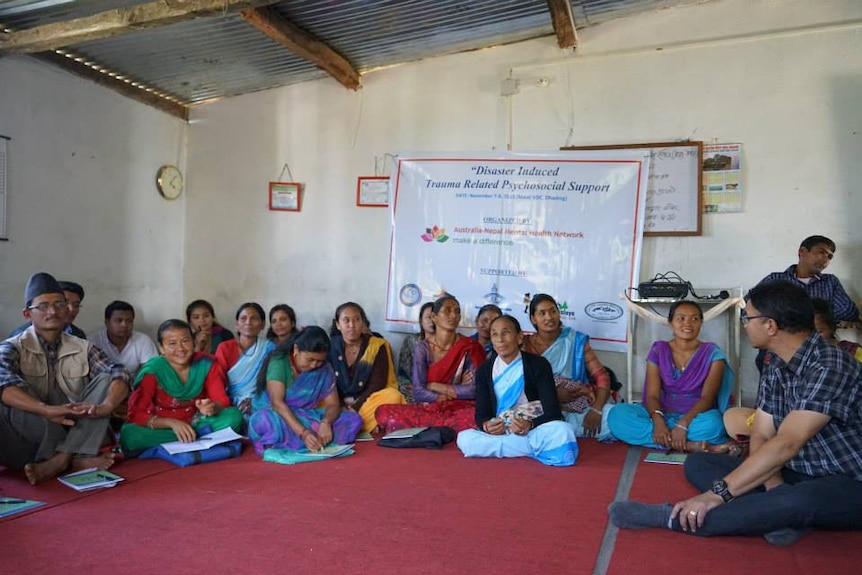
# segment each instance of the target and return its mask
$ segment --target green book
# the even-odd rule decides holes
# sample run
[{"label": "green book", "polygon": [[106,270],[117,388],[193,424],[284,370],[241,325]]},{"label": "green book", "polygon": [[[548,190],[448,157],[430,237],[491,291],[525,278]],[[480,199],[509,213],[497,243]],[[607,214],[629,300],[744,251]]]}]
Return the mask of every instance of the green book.
[{"label": "green book", "polygon": [[653,451],[648,454],[644,460],[646,462],[678,465],[682,465],[685,461],[687,457],[687,453]]},{"label": "green book", "polygon": [[58,479],[61,483],[78,491],[85,491],[93,489],[112,487],[125,479],[106,470],[102,470],[95,468],[91,468],[58,477]]},{"label": "green book", "polygon": [[4,497],[0,497],[0,518],[28,510],[45,504],[44,502]]}]

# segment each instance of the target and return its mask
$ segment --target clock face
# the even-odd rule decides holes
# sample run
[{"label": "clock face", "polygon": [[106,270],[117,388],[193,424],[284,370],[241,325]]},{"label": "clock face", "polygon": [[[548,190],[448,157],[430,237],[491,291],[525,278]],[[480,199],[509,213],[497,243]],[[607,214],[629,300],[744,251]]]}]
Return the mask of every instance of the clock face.
[{"label": "clock face", "polygon": [[175,199],[180,196],[183,190],[183,175],[177,167],[170,165],[165,165],[160,168],[157,174],[156,182],[159,193],[166,199],[171,200]]}]

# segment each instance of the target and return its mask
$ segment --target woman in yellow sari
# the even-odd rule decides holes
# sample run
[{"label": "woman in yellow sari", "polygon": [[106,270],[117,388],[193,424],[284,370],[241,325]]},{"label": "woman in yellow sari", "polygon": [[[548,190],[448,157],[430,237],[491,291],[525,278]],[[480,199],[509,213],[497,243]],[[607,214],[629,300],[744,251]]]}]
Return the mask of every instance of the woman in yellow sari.
[{"label": "woman in yellow sari", "polygon": [[333,322],[329,361],[335,371],[337,388],[343,407],[360,415],[363,421],[362,431],[372,432],[379,426],[375,417],[375,410],[381,405],[406,403],[403,395],[399,392],[391,350],[387,341],[380,337],[367,333],[369,322],[363,309],[358,303],[346,302],[337,308]]}]

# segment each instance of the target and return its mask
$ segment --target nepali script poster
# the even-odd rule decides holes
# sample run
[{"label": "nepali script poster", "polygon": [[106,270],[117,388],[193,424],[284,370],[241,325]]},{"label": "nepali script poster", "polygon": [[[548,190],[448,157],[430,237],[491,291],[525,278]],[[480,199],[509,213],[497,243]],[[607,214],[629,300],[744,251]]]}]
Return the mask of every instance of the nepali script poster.
[{"label": "nepali script poster", "polygon": [[626,317],[619,298],[626,288],[638,284],[649,156],[638,150],[600,150],[540,154],[496,153],[400,154],[393,159],[390,253],[385,326],[390,331],[417,332],[419,308],[447,292],[459,298],[463,326],[468,333],[480,307],[491,302],[518,319],[525,331],[534,331],[527,309],[531,296],[544,292],[557,299],[563,323],[589,335],[594,348],[624,352],[627,340]]}]

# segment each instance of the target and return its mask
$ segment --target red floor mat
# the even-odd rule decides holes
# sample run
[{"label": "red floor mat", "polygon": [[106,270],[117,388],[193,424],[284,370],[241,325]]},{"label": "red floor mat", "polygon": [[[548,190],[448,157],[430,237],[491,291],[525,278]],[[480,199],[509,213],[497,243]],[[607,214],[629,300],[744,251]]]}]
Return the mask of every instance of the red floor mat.
[{"label": "red floor mat", "polygon": [[183,572],[234,573],[304,572],[309,573],[464,573],[497,570],[546,573],[591,573],[606,521],[606,507],[613,497],[625,454],[625,445],[602,446],[585,440],[578,466],[552,469],[529,459],[507,460],[465,459],[453,444],[440,451],[384,449],[369,443],[358,445],[356,456],[292,466],[265,463],[249,452],[239,459],[159,473],[0,525],[0,542],[14,554],[3,554],[4,571],[19,572],[39,564],[41,573],[67,573],[71,565],[78,573],[139,572],[160,566]]}]

